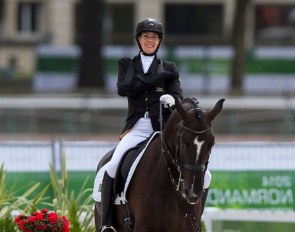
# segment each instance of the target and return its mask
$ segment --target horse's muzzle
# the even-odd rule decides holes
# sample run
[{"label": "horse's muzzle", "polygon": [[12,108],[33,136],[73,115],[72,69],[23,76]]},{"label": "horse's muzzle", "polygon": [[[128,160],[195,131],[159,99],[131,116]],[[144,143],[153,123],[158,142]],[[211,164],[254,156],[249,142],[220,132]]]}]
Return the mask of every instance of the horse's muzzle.
[{"label": "horse's muzzle", "polygon": [[183,193],[183,196],[189,204],[196,204],[200,201],[202,194],[203,193],[197,194],[191,189],[190,190],[186,189],[185,189]]}]

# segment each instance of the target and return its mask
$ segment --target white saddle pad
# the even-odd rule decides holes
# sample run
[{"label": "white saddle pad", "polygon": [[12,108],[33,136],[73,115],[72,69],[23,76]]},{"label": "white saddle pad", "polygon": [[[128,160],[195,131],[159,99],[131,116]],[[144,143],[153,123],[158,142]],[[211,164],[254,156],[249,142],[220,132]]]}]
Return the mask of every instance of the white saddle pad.
[{"label": "white saddle pad", "polygon": [[[123,192],[122,192],[119,194],[117,196],[114,203],[116,205],[125,204],[127,201],[125,194],[126,193],[130,182],[134,172],[141,158],[149,144],[151,142],[155,135],[160,133],[162,132],[158,131],[153,134],[144,148],[133,163],[129,171],[124,188]],[[98,172],[94,181],[93,194],[93,199],[97,202],[101,202],[101,195],[102,183],[103,177],[107,166],[107,162]]]}]

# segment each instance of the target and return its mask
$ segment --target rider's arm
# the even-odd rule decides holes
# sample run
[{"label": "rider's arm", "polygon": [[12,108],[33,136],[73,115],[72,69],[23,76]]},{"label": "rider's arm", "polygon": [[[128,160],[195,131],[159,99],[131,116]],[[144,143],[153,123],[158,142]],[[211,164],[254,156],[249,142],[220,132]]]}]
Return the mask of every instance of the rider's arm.
[{"label": "rider's arm", "polygon": [[174,97],[179,97],[177,98],[183,99],[183,91],[181,86],[179,74],[177,70],[176,64],[172,62],[167,62],[169,63],[169,67],[167,64],[167,70],[175,74],[176,75],[172,76],[174,77],[167,80],[167,94],[169,94],[173,96]]},{"label": "rider's arm", "polygon": [[130,67],[130,62],[134,62],[129,58],[121,58],[118,63],[119,68],[118,72],[117,91],[118,95],[123,96],[133,96],[137,94],[140,94],[147,90],[151,88],[151,86],[145,83],[144,83],[137,77],[133,67]]}]

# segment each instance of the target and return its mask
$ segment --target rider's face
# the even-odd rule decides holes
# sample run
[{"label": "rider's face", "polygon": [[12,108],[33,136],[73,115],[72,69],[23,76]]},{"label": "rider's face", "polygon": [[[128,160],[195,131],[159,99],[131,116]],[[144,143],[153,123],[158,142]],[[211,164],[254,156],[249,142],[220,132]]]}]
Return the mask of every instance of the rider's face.
[{"label": "rider's face", "polygon": [[155,52],[160,42],[160,39],[157,33],[151,32],[144,32],[140,34],[139,41],[142,49],[144,53],[149,54],[151,54]]}]

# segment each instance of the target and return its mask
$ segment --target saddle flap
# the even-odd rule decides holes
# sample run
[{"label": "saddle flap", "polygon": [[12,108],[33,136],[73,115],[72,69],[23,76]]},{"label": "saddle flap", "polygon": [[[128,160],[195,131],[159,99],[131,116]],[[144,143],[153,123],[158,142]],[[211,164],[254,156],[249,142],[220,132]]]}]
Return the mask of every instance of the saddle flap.
[{"label": "saddle flap", "polygon": [[121,193],[124,189],[124,186],[130,169],[133,163],[138,156],[144,148],[148,141],[148,139],[147,139],[134,147],[126,151],[121,160],[118,166],[118,168],[116,174],[115,181],[114,185],[116,186],[116,194],[117,194]]},{"label": "saddle flap", "polygon": [[[121,204],[125,204],[127,201],[125,197],[128,187],[134,172],[139,162],[150,142],[154,139],[157,134],[162,132],[155,132],[150,138],[139,144],[135,147],[130,149],[124,154],[123,158],[120,163],[118,168],[114,185],[116,188],[115,192],[117,193],[117,197],[114,204],[118,205]],[[109,154],[113,155],[114,149],[108,152],[104,157],[104,164],[101,160],[100,164],[103,166],[98,170],[94,183],[93,194],[93,199],[98,202],[101,202],[101,191],[103,176],[106,170],[106,163],[110,160],[111,156]]]}]

